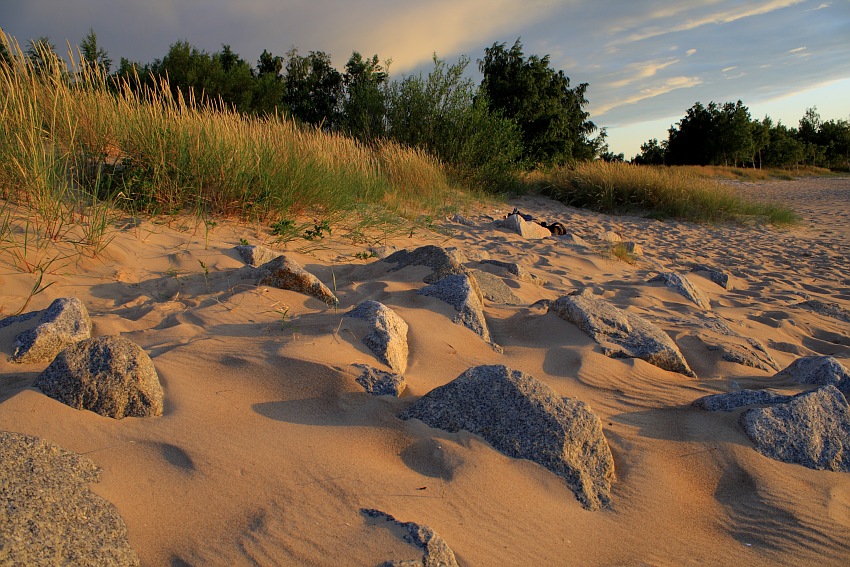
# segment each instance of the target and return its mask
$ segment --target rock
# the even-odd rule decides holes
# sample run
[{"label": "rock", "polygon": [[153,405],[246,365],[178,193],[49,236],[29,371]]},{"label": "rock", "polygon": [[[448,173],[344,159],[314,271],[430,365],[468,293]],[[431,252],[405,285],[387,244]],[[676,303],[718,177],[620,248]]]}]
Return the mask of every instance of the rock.
[{"label": "rock", "polygon": [[104,336],[84,340],[71,345],[57,355],[53,361],[35,380],[34,386],[50,397],[76,409],[85,409],[112,418],[160,416],[163,410],[163,392],[152,361],[140,347],[128,339],[115,336]]},{"label": "rock", "polygon": [[17,335],[15,339],[15,351],[12,357],[12,361],[20,363],[27,363],[50,362],[64,348],[78,341],[90,338],[92,326],[86,307],[79,299],[72,297],[55,299],[47,309],[42,312],[38,325]]},{"label": "rock", "polygon": [[473,279],[466,275],[450,275],[443,278],[436,283],[425,287],[418,291],[418,294],[436,298],[452,305],[458,313],[452,320],[456,323],[464,326],[476,333],[496,350],[501,351],[500,347],[492,342],[491,336],[483,312],[483,305],[473,286]]},{"label": "rock", "polygon": [[391,309],[376,301],[367,300],[361,303],[344,316],[363,320],[367,322],[371,330],[367,335],[362,338],[362,342],[383,362],[397,372],[403,374],[406,370],[409,349],[407,340],[408,324]]},{"label": "rock", "polygon": [[708,346],[709,350],[717,350],[722,351],[722,358],[724,360],[745,366],[762,370],[766,372],[774,372],[779,369],[779,365],[766,350],[762,344],[756,339],[746,339],[750,346],[744,344],[732,343],[725,343]]},{"label": "rock", "polygon": [[138,566],[140,560],[129,544],[126,526],[114,506],[89,488],[89,484],[100,481],[100,469],[89,459],[50,444],[39,438],[18,433],[0,432],[0,562],[4,565],[71,565]]},{"label": "rock", "polygon": [[420,525],[413,522],[400,522],[391,515],[375,509],[362,508],[360,512],[366,517],[377,520],[383,520],[405,529],[408,533],[403,537],[407,541],[415,545],[423,550],[423,556],[421,560],[388,561],[382,565],[386,567],[458,567],[454,553],[442,538],[432,529],[426,525]]},{"label": "rock", "polygon": [[497,226],[510,230],[527,239],[541,239],[550,237],[552,234],[549,229],[540,225],[535,222],[527,221],[517,214],[511,214],[505,219],[497,221]]},{"label": "rock", "polygon": [[850,371],[837,360],[830,356],[806,356],[797,359],[783,370],[776,374],[774,378],[789,378],[799,384],[811,384],[820,386],[833,385],[846,396],[850,395]]},{"label": "rock", "polygon": [[303,269],[297,262],[281,255],[257,268],[261,275],[258,285],[265,285],[281,289],[294,291],[315,297],[331,306],[338,306],[339,300],[328,287],[312,274]]},{"label": "rock", "polygon": [[707,272],[711,281],[724,289],[730,289],[730,279],[729,274],[719,269],[702,264],[695,264],[691,269],[692,272],[701,272],[699,271]]},{"label": "rock", "polygon": [[564,478],[578,500],[587,509],[596,510],[610,503],[610,487],[614,474],[614,464],[611,452],[603,433],[600,420],[585,403],[573,399],[560,397],[552,389],[528,375],[501,365],[472,367],[451,382],[428,393],[399,416],[403,419],[417,418],[429,426],[453,432],[463,429],[482,437],[497,450],[511,457],[532,460]]},{"label": "rock", "polygon": [[477,281],[483,297],[489,301],[494,303],[501,304],[516,305],[520,303],[520,300],[504,282],[501,278],[490,273],[477,270],[473,270],[472,273]]},{"label": "rock", "polygon": [[622,237],[615,232],[611,231],[600,232],[597,236],[598,239],[607,242],[616,244],[622,242]]},{"label": "rock", "polygon": [[412,251],[402,250],[396,252],[387,257],[384,261],[397,265],[392,271],[399,270],[412,265],[422,265],[431,268],[435,271],[424,279],[425,283],[434,283],[449,275],[468,274],[468,270],[458,262],[452,254],[443,248],[433,245],[426,245]]},{"label": "rock", "polygon": [[576,325],[603,347],[603,353],[607,356],[615,358],[640,358],[663,369],[683,374],[690,377],[696,377],[676,345],[668,335],[655,325],[637,315],[623,311],[601,298],[597,297],[588,288],[560,298],[549,308],[562,318]]},{"label": "rock", "polygon": [[511,274],[517,277],[517,279],[538,285],[542,285],[543,281],[529,272],[523,267],[515,263],[500,261],[498,260],[486,259],[481,261],[482,264],[488,264],[497,266],[506,270]]},{"label": "rock", "polygon": [[746,433],[754,443],[758,451],[766,456],[784,462],[800,464],[811,469],[850,472],[850,408],[847,401],[835,386],[829,385],[793,397],[790,401],[765,408],[752,408],[741,414],[740,423]]},{"label": "rock", "polygon": [[399,250],[396,246],[378,245],[380,246],[373,246],[368,248],[368,251],[375,257],[379,259],[384,259],[391,255]]},{"label": "rock", "polygon": [[463,215],[456,213],[449,219],[453,222],[469,227],[474,227],[475,223],[467,219]]},{"label": "rock", "polygon": [[380,370],[364,364],[354,364],[353,366],[361,370],[361,374],[355,380],[364,388],[366,392],[375,396],[388,395],[399,397],[406,388],[406,383],[404,379],[401,375]]},{"label": "rock", "polygon": [[636,256],[642,256],[644,253],[642,248],[640,244],[632,241],[624,241],[619,243],[623,250],[628,254]]},{"label": "rock", "polygon": [[845,322],[850,322],[850,312],[837,304],[824,302],[816,299],[809,299],[796,305],[815,313],[827,316]]},{"label": "rock", "polygon": [[569,233],[562,235],[553,236],[554,239],[564,244],[569,245],[584,246],[586,247],[590,245],[586,241],[576,234],[567,232]]},{"label": "rock", "polygon": [[696,288],[685,276],[671,272],[661,273],[650,279],[648,283],[663,282],[666,286],[671,288],[695,304],[702,309],[710,309],[710,303],[703,293]]},{"label": "rock", "polygon": [[238,252],[245,263],[252,266],[259,266],[267,263],[282,255],[280,253],[263,246],[253,245],[237,245],[234,249]]},{"label": "rock", "polygon": [[760,390],[744,389],[725,393],[710,395],[699,398],[693,402],[694,406],[699,407],[707,411],[719,411],[730,412],[740,407],[752,405],[768,405],[785,402],[789,400],[793,397],[766,390]]}]

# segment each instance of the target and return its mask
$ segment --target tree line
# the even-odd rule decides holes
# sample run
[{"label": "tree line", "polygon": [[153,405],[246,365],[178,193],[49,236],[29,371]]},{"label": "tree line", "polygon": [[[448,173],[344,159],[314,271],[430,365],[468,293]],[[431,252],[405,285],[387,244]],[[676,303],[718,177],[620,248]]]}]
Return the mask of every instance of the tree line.
[{"label": "tree line", "polygon": [[633,159],[637,164],[696,165],[723,165],[759,168],[766,167],[792,168],[803,165],[844,170],[850,169],[850,123],[846,120],[822,120],[815,107],[807,109],[796,128],[773,122],[767,115],[763,120],[752,119],[747,107],[739,100],[735,103],[728,102],[721,104],[711,102],[706,106],[698,102],[688,110],[683,118],[668,130],[668,139],[661,142],[654,138],[641,145],[641,152]]},{"label": "tree line", "polygon": [[[594,159],[606,150],[604,128],[599,134],[587,111],[587,83],[572,86],[563,71],[552,69],[549,56],[526,55],[519,39],[511,46],[498,42],[485,49],[478,66],[483,78],[478,85],[464,74],[471,60],[464,56],[452,64],[434,55],[431,72],[391,79],[389,73],[391,62],[353,52],[342,70],[334,68],[329,54],[315,50],[303,55],[294,47],[281,56],[264,49],[254,66],[226,45],[212,54],[183,41],[174,42],[162,58],[144,64],[122,58],[115,70],[107,52],[100,46],[92,29],[78,45],[82,62],[99,68],[108,75],[113,88],[147,89],[166,80],[174,93],[202,104],[220,104],[247,114],[293,120],[330,132],[339,132],[369,144],[386,139],[423,149],[437,156],[460,176],[496,189],[518,171]],[[56,50],[47,37],[31,41],[25,53],[35,67],[45,64],[44,57]]]}]

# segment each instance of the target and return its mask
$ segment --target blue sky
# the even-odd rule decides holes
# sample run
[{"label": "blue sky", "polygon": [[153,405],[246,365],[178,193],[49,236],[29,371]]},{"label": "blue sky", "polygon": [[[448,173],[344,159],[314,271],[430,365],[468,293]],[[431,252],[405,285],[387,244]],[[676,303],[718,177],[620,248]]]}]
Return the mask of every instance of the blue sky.
[{"label": "blue sky", "polygon": [[474,63],[493,42],[512,43],[521,37],[526,54],[550,55],[552,67],[564,70],[574,84],[588,82],[591,120],[608,129],[610,148],[631,157],[648,138],[666,139],[667,131],[696,102],[743,100],[754,118],[768,116],[794,126],[808,107],[816,106],[823,119],[850,119],[850,0],[679,0],[633,0],[629,2],[573,0],[157,0],[115,2],[111,0],[0,0],[0,28],[21,42],[46,35],[58,46],[78,43],[91,26],[115,62],[122,57],[146,63],[163,56],[171,43],[182,38],[211,53],[227,43],[247,61],[256,62],[263,49],[282,55],[294,45],[302,52],[320,50],[330,53],[340,69],[353,50],[393,61],[390,70],[393,78],[426,69],[433,53],[451,61],[468,54]]}]

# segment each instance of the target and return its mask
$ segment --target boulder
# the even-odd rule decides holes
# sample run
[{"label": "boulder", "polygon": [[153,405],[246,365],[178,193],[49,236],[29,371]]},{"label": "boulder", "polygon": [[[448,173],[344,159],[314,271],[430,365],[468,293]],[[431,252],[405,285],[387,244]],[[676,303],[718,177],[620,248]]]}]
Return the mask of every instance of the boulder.
[{"label": "boulder", "polygon": [[550,237],[552,234],[548,228],[542,226],[538,223],[526,220],[518,214],[510,214],[507,218],[497,222],[497,226],[510,230],[527,239],[541,239]]},{"label": "boulder", "polygon": [[774,378],[789,378],[799,384],[809,384],[821,386],[834,385],[846,396],[850,395],[850,371],[836,359],[830,356],[806,356],[797,359],[783,370],[776,374]]},{"label": "boulder", "polygon": [[163,392],[153,362],[140,347],[128,339],[115,336],[104,336],[84,340],[71,345],[57,355],[53,361],[35,380],[34,386],[50,397],[76,409],[84,409],[112,418],[160,416],[163,410]]},{"label": "boulder", "polygon": [[839,305],[834,303],[828,303],[815,299],[810,299],[797,304],[798,306],[818,314],[827,316],[845,322],[850,322],[850,312]]},{"label": "boulder", "polygon": [[605,300],[595,296],[588,288],[557,299],[550,307],[558,316],[574,324],[602,346],[604,355],[615,358],[639,358],[663,369],[683,374],[690,377],[696,376],[672,339],[657,326],[637,315],[623,311]]},{"label": "boulder", "polygon": [[560,235],[553,235],[553,238],[557,241],[567,245],[583,246],[586,247],[590,245],[582,238],[578,235],[574,233],[567,232],[566,234]]},{"label": "boulder", "polygon": [[760,390],[744,389],[735,391],[705,396],[694,401],[693,405],[708,411],[717,411],[730,412],[738,408],[751,405],[770,405],[789,401],[794,396],[789,396],[766,390]]},{"label": "boulder", "polygon": [[368,300],[361,303],[351,310],[344,316],[366,321],[370,330],[361,340],[381,361],[397,372],[403,374],[406,370],[409,350],[407,340],[408,324],[390,308],[376,301]]},{"label": "boulder", "polygon": [[710,303],[707,297],[699,290],[683,275],[671,272],[661,273],[650,279],[648,283],[662,282],[667,286],[694,303],[702,309],[710,309]]},{"label": "boulder", "polygon": [[423,280],[427,283],[434,283],[449,275],[468,274],[468,270],[458,262],[454,255],[443,248],[433,245],[426,245],[412,251],[402,250],[396,252],[385,258],[385,262],[396,264],[392,271],[396,271],[412,265],[416,266],[420,265],[432,268],[435,271]]},{"label": "boulder", "polygon": [[483,312],[483,306],[480,296],[480,292],[476,293],[477,285],[473,287],[474,279],[466,275],[450,275],[443,278],[436,283],[425,287],[419,290],[418,294],[436,298],[452,305],[458,313],[452,320],[456,323],[467,327],[493,346],[498,351],[502,350],[492,342],[491,337]]},{"label": "boulder", "polygon": [[442,538],[427,525],[422,525],[411,522],[400,522],[391,515],[376,509],[361,508],[360,512],[369,519],[380,520],[393,524],[406,530],[405,541],[415,545],[423,550],[423,555],[421,559],[400,561],[396,560],[386,562],[382,565],[389,567],[458,567],[454,553]]},{"label": "boulder", "polygon": [[523,267],[515,263],[489,259],[481,260],[482,264],[494,265],[504,269],[509,273],[515,276],[520,280],[539,285],[542,285],[542,280],[529,272]]},{"label": "boulder", "polygon": [[416,418],[431,427],[453,432],[463,429],[482,437],[497,450],[511,457],[532,460],[564,478],[580,503],[587,509],[596,510],[610,503],[610,487],[614,474],[614,464],[611,452],[603,433],[599,417],[583,402],[560,396],[549,387],[528,375],[501,365],[472,367],[449,383],[430,391],[400,415],[402,419]]},{"label": "boulder", "polygon": [[27,330],[17,335],[14,342],[15,350],[11,360],[20,363],[29,363],[50,362],[65,347],[81,340],[90,338],[92,326],[86,307],[79,299],[72,297],[55,299],[47,309],[42,312],[39,322],[35,328]]},{"label": "boulder", "polygon": [[253,245],[237,245],[235,249],[246,264],[253,266],[259,266],[269,262],[282,255],[280,253],[263,246]]},{"label": "boulder", "polygon": [[847,401],[835,386],[829,385],[795,396],[787,402],[774,405],[767,408],[752,408],[741,414],[740,423],[746,433],[754,443],[757,450],[766,456],[780,461],[799,464],[814,469],[850,472],[850,408]]},{"label": "boulder", "polygon": [[0,527],[0,565],[50,565],[139,566],[139,558],[129,545],[126,525],[113,505],[91,490],[89,485],[100,480],[100,469],[88,458],[62,449],[37,437],[2,431],[0,437]]},{"label": "boulder", "polygon": [[716,268],[702,264],[695,264],[691,269],[692,272],[707,272],[710,280],[717,285],[725,289],[730,289],[730,277],[728,273]]},{"label": "boulder", "polygon": [[597,238],[602,241],[611,243],[613,244],[620,243],[623,241],[621,236],[617,233],[612,231],[603,231],[597,234]]},{"label": "boulder", "polygon": [[406,387],[406,383],[404,379],[401,375],[380,370],[364,364],[354,364],[353,366],[361,370],[361,374],[355,380],[364,388],[366,392],[375,396],[388,395],[399,397]]},{"label": "boulder", "polygon": [[259,285],[265,285],[281,289],[294,291],[315,297],[331,306],[337,306],[339,301],[332,291],[314,275],[306,271],[297,262],[281,255],[257,268],[260,275]]},{"label": "boulder", "polygon": [[768,372],[774,372],[779,369],[779,365],[767,351],[763,345],[755,339],[748,338],[744,339],[748,344],[728,342],[723,342],[708,346],[708,350],[716,350],[721,351],[723,360],[745,366],[759,369]]},{"label": "boulder", "polygon": [[473,275],[477,281],[483,297],[492,303],[514,305],[518,305],[521,301],[506,284],[501,278],[490,273],[477,270],[472,270]]},{"label": "boulder", "polygon": [[449,219],[453,222],[469,227],[474,227],[475,223],[458,213],[456,213]]}]

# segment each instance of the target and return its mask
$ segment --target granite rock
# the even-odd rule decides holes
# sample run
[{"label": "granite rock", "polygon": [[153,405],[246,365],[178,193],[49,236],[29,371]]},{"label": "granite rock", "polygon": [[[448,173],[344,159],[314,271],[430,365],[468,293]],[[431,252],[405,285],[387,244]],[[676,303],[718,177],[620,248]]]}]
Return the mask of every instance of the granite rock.
[{"label": "granite rock", "polygon": [[402,394],[406,387],[406,383],[404,377],[398,374],[388,372],[363,364],[354,364],[353,366],[361,370],[361,374],[355,380],[364,388],[367,393],[377,396],[387,395],[398,397]]},{"label": "granite rock", "polygon": [[281,255],[257,268],[260,275],[259,285],[264,285],[281,289],[294,291],[315,297],[332,307],[338,305],[339,301],[332,291],[314,275],[308,272],[296,262],[283,255]]},{"label": "granite rock", "polygon": [[376,301],[368,300],[361,303],[351,310],[345,316],[366,321],[370,329],[367,335],[362,338],[362,342],[384,363],[397,372],[403,374],[406,370],[409,350],[407,338],[408,324],[390,308]]},{"label": "granite rock", "polygon": [[15,351],[11,361],[21,363],[27,363],[50,362],[64,348],[78,341],[90,338],[92,326],[86,307],[79,299],[72,297],[55,299],[47,309],[42,312],[39,322],[35,328],[27,330],[17,335],[14,343]]}]

